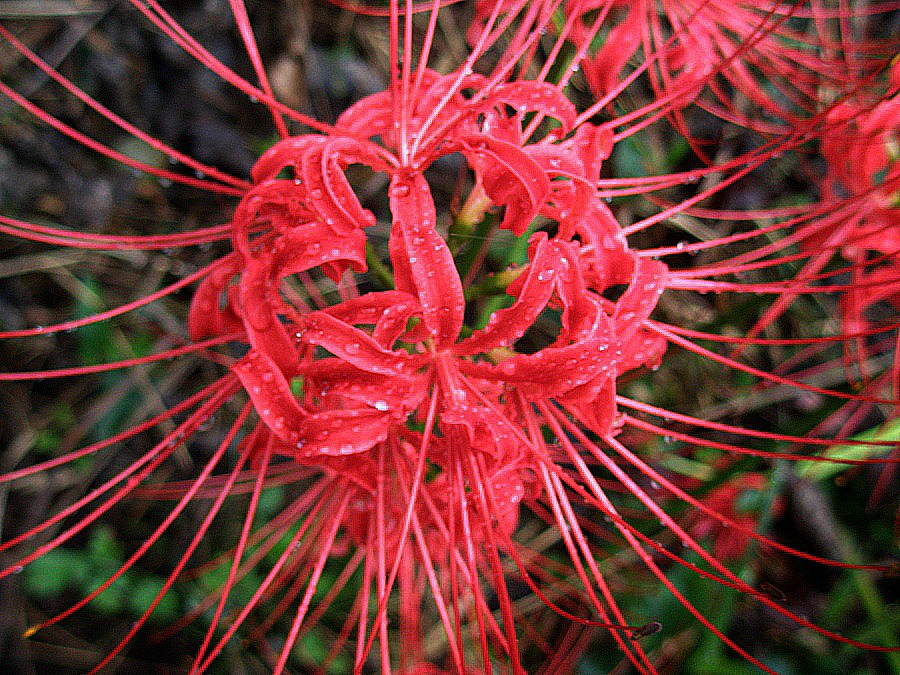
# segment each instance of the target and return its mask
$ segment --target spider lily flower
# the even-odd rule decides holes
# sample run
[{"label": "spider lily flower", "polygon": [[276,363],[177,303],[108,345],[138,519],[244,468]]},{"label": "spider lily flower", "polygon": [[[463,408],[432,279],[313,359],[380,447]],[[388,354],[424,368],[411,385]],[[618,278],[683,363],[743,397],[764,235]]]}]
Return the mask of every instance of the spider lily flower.
[{"label": "spider lily flower", "polygon": [[[855,40],[848,33],[880,13],[892,12],[890,4],[862,8],[850,6],[836,7],[818,1],[783,4],[706,1],[652,3],[594,0],[559,4],[541,3],[543,15],[557,10],[565,16],[555,20],[553,27],[579,51],[583,75],[597,98],[611,103],[631,79],[645,73],[656,102],[667,101],[668,111],[681,133],[690,136],[689,127],[679,111],[692,103],[725,120],[765,133],[782,133],[820,111],[821,92],[828,89],[836,97],[848,93],[855,84],[877,73],[893,52],[890,39]],[[469,39],[472,44],[478,29],[494,9],[494,2],[478,3]]]},{"label": "spider lily flower", "polygon": [[[822,188],[828,198],[839,199],[843,192],[857,198],[857,210],[841,229],[843,233],[841,253],[853,266],[854,281],[870,290],[852,289],[844,296],[842,307],[846,332],[863,332],[871,326],[864,317],[866,309],[883,300],[890,302],[895,309],[900,308],[900,286],[897,279],[896,253],[900,248],[900,160],[900,94],[896,91],[900,84],[900,67],[895,64],[891,70],[892,94],[867,108],[849,100],[830,112],[828,120],[831,124],[822,139],[822,153],[828,165],[828,172]],[[851,157],[861,158],[857,167],[851,167],[847,161]]]},{"label": "spider lily flower", "polygon": [[[565,654],[541,628],[559,620],[608,631],[614,648],[640,672],[655,672],[660,657],[637,640],[668,628],[618,601],[615,545],[670,593],[680,607],[740,655],[770,673],[761,657],[741,645],[672,579],[682,569],[711,586],[733,589],[808,630],[862,649],[894,651],[824,629],[750,584],[698,541],[696,530],[722,528],[784,554],[843,570],[887,572],[890,565],[853,564],[795,550],[756,530],[724,504],[695,495],[676,477],[679,455],[659,457],[626,441],[636,431],[742,457],[851,466],[896,462],[882,457],[891,441],[868,442],[876,456],[846,458],[819,455],[833,440],[705,419],[626,396],[627,381],[661,366],[674,351],[787,390],[888,407],[897,401],[764,369],[703,343],[792,348],[838,344],[849,336],[762,338],[711,333],[669,319],[665,298],[824,293],[810,278],[731,282],[731,275],[773,271],[797,260],[789,247],[821,230],[821,221],[791,208],[732,212],[701,208],[810,136],[792,134],[711,167],[637,178],[608,177],[608,160],[618,144],[679,105],[671,95],[616,118],[600,121],[604,100],[576,106],[567,88],[586,51],[550,78],[566,36],[556,38],[536,77],[524,78],[561,3],[487,3],[470,33],[472,47],[462,64],[442,74],[429,68],[440,3],[389,10],[389,87],[354,104],[328,126],[275,101],[242,1],[231,0],[235,22],[259,84],[238,77],[154,2],[131,3],[157,30],[223,80],[265,105],[281,138],[258,159],[247,182],[190,158],[123,120],[42,61],[6,28],[1,34],[24,58],[105,119],[201,175],[187,176],[130,159],[66,124],[3,82],[1,92],[61,134],[138,170],[237,200],[227,226],[176,234],[125,237],[74,232],[5,217],[0,228],[7,235],[58,246],[106,250],[150,250],[230,239],[231,251],[156,293],[87,318],[1,334],[10,340],[74,329],[116,317],[192,285],[185,345],[118,363],[0,374],[4,381],[80,376],[198,353],[222,369],[221,378],[161,414],[81,449],[0,475],[2,482],[26,481],[168,424],[150,449],[56,513],[0,544],[15,560],[0,572],[4,577],[68,542],[131,496],[171,500],[174,505],[128,559],[84,599],[32,627],[29,636],[70,616],[127,574],[197,500],[212,501],[148,607],[94,669],[105,667],[135,637],[206,540],[233,496],[250,495],[234,548],[210,562],[226,579],[174,625],[179,628],[213,612],[191,664],[192,673],[208,670],[240,629],[257,620],[249,634],[271,669],[290,668],[299,640],[348,595],[351,599],[321,667],[343,656],[358,673],[369,665],[388,671],[527,669],[532,661],[571,665],[588,642],[564,630]],[[216,412],[229,419],[228,428],[188,482],[167,484],[161,474]],[[440,212],[429,177],[446,155],[460,156],[472,178],[464,204],[455,214]],[[707,220],[713,236],[695,243],[670,243],[656,226],[678,216]],[[347,168],[359,164],[385,179],[385,206],[363,200]],[[644,196],[653,213],[624,226],[605,199]],[[289,504],[263,524],[255,521],[267,486],[291,485]],[[489,247],[500,236],[520,250],[518,259],[500,259]],[[775,224],[725,232],[725,222],[766,218]],[[379,260],[372,231],[389,222],[386,254]],[[427,10],[421,48],[414,44],[414,8]],[[521,533],[537,523],[553,540],[541,546]],[[281,643],[267,642],[266,633],[291,614]],[[526,612],[516,586],[539,598],[538,609]],[[428,645],[426,618],[442,633],[438,649]],[[700,179],[700,190],[669,204],[667,198]],[[757,447],[761,442],[797,444],[793,454]],[[682,30],[702,36],[699,7]],[[719,66],[736,62],[742,55],[714,53]],[[695,514],[693,520],[669,513],[672,503]],[[486,67],[492,48],[503,52],[499,62]],[[837,217],[830,204],[813,216]],[[291,135],[291,124],[316,132]],[[704,252],[702,265],[687,255]],[[683,543],[675,553],[666,538]]]},{"label": "spider lily flower", "polygon": [[705,502],[713,511],[727,516],[732,520],[741,524],[742,528],[734,530],[728,527],[723,527],[722,523],[704,514],[697,514],[692,522],[687,525],[688,531],[699,539],[709,538],[713,543],[713,553],[717,559],[724,561],[736,561],[743,557],[748,551],[753,541],[746,533],[755,529],[758,516],[741,503],[753,500],[766,485],[766,477],[758,473],[744,473],[718,486],[705,497]]}]

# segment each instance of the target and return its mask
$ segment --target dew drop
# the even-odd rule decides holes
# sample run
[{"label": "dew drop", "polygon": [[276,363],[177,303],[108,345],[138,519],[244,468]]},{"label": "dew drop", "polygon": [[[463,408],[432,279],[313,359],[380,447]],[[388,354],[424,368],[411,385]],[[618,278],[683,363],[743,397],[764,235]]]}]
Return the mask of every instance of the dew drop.
[{"label": "dew drop", "polygon": [[388,404],[382,400],[376,400],[373,405],[377,411],[387,411],[389,408]]}]

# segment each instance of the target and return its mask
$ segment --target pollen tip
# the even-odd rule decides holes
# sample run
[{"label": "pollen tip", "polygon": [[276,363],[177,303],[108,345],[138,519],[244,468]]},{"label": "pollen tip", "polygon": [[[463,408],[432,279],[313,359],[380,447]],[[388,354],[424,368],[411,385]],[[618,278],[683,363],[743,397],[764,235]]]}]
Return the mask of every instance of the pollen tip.
[{"label": "pollen tip", "polygon": [[777,587],[769,582],[763,582],[759,584],[759,590],[767,596],[777,602],[787,602],[787,596]]},{"label": "pollen tip", "polygon": [[633,631],[630,636],[631,640],[636,640],[656,634],[662,630],[662,624],[657,621],[652,621],[641,626]]}]

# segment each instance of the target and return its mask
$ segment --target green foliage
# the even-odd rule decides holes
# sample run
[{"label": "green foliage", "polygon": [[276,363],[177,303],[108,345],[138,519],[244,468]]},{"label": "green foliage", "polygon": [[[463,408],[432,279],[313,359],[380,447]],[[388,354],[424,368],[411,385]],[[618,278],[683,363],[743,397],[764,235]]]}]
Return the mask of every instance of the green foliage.
[{"label": "green foliage", "polygon": [[[23,570],[22,583],[25,593],[33,599],[40,601],[68,594],[86,596],[107,581],[125,562],[124,550],[108,528],[96,528],[82,548],[57,548],[38,558]],[[165,577],[132,567],[89,603],[85,611],[94,611],[104,615],[138,617],[146,610],[165,583]],[[170,592],[162,598],[151,619],[162,624],[179,617],[181,604],[176,592]]]}]

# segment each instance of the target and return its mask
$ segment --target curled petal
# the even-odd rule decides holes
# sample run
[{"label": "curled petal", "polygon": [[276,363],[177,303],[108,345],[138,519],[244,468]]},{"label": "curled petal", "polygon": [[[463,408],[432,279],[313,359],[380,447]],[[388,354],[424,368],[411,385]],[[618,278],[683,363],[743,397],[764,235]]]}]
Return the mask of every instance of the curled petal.
[{"label": "curled petal", "polygon": [[598,434],[603,435],[611,434],[616,426],[620,425],[615,399],[615,377],[611,374],[593,380],[586,384],[572,389],[556,399],[560,403],[572,412],[577,419],[588,428]]},{"label": "curled petal", "polygon": [[251,346],[256,350],[267,355],[287,375],[294,374],[297,368],[298,360],[295,343],[288,334],[287,329],[278,316],[278,308],[282,302],[277,292],[276,272],[271,253],[261,257],[252,259],[248,261],[240,283],[240,296],[241,313]]},{"label": "curled petal", "polygon": [[614,143],[613,131],[608,127],[600,127],[585,123],[578,128],[572,138],[558,144],[559,148],[568,154],[575,154],[580,160],[583,166],[583,176],[589,183],[594,184],[600,177],[602,162],[610,157]]},{"label": "curled petal", "polygon": [[[336,138],[327,140],[317,152],[310,152],[303,156],[301,165],[303,180],[307,187],[310,204],[326,224],[338,234],[347,234],[353,230],[370,226],[375,223],[375,217],[371,212],[363,208],[343,172],[342,163],[346,164],[349,160],[360,161],[359,153],[343,154],[349,151],[359,151],[359,144],[351,139]],[[365,163],[372,166],[372,157],[367,155]]]},{"label": "curled petal", "polygon": [[302,332],[301,342],[322,347],[344,361],[363,371],[383,375],[398,375],[404,372],[408,372],[424,364],[425,355],[411,355],[402,351],[393,351],[383,348],[367,333],[323,312],[315,312],[303,317],[300,325]]},{"label": "curled petal", "polygon": [[393,221],[389,246],[397,290],[416,294],[421,305],[424,322],[439,349],[455,341],[462,325],[465,305],[461,282],[449,248],[435,228],[435,208],[428,184],[420,173],[407,176],[394,175],[389,190]]},{"label": "curled petal", "polygon": [[508,459],[520,455],[522,451],[520,439],[506,419],[497,415],[496,411],[475,403],[458,402],[443,411],[440,420],[442,429],[446,434],[451,427],[461,427],[467,437],[469,446],[479,453],[484,453],[496,459]]},{"label": "curled petal", "polygon": [[242,328],[241,319],[235,312],[229,301],[223,308],[222,303],[223,294],[227,293],[228,284],[240,270],[240,259],[234,254],[229,254],[218,263],[210,274],[201,281],[196,290],[192,299],[188,316],[189,333],[192,340],[196,342],[228,333],[238,331]]},{"label": "curled petal", "polygon": [[232,367],[232,371],[237,375],[248,394],[258,415],[275,436],[289,444],[296,444],[300,438],[300,423],[307,415],[293,396],[287,379],[273,360],[261,352],[252,349]]},{"label": "curled petal", "polygon": [[300,458],[312,459],[322,456],[345,456],[366,452],[378,443],[386,439],[389,426],[393,423],[391,416],[373,408],[362,408],[343,410],[328,410],[306,416],[299,422],[295,444]]},{"label": "curled petal", "polygon": [[631,282],[628,288],[617,303],[614,315],[617,327],[617,334],[620,340],[627,340],[649,316],[666,286],[666,281],[668,274],[668,267],[663,262],[642,258],[636,258]]},{"label": "curled petal", "polygon": [[530,81],[517,81],[500,84],[494,87],[483,101],[479,102],[478,108],[495,106],[499,103],[510,105],[520,113],[531,112],[538,112],[562,122],[563,133],[567,134],[573,127],[577,113],[574,104],[568,100],[558,87],[548,82]]},{"label": "curled petal", "polygon": [[306,190],[309,205],[325,224],[337,234],[344,235],[374,223],[374,216],[362,207],[330,150],[330,142],[326,141],[317,148],[303,155],[300,162],[302,180]]},{"label": "curled petal", "polygon": [[518,299],[508,308],[498,310],[492,314],[485,329],[476,331],[468,338],[455,345],[454,352],[458,354],[476,354],[498,347],[506,347],[522,336],[531,326],[550,301],[558,276],[566,262],[565,256],[556,243],[548,240],[546,233],[535,233],[533,240],[537,242],[534,255],[524,278],[524,284],[517,291]]},{"label": "curled petal", "polygon": [[422,331],[408,330],[409,320],[417,317],[421,318],[421,307],[415,296],[401,291],[370,292],[359,297],[346,300],[338,305],[322,310],[330,315],[349,324],[374,324],[373,339],[382,347],[388,349],[402,336],[410,343],[421,341],[427,337]]},{"label": "curled petal", "polygon": [[254,183],[261,183],[265,181],[275,179],[282,170],[288,167],[298,169],[300,158],[318,149],[323,145],[326,139],[324,136],[312,135],[305,135],[283,139],[271,147],[258,159],[251,171],[251,177]]},{"label": "curled petal", "polygon": [[386,168],[381,160],[358,141],[351,138],[331,138],[315,135],[307,135],[282,140],[264,153],[252,170],[252,177],[257,184],[275,180],[284,169],[291,168],[295,173],[295,179],[277,182],[294,185],[293,190],[302,194],[304,205],[336,233],[347,234],[355,229],[369,226],[375,223],[374,215],[362,207],[343,171],[343,167],[351,163],[363,163],[377,170],[382,170]]},{"label": "curled petal", "polygon": [[479,135],[462,138],[462,152],[469,161],[488,195],[495,203],[504,204],[506,210],[501,227],[508,229],[517,236],[521,236],[538,213],[550,192],[550,183],[544,170],[519,147],[511,143],[485,135]]},{"label": "curled petal", "polygon": [[567,204],[567,219],[560,223],[560,233],[569,236],[579,234],[584,245],[580,248],[580,266],[588,286],[602,293],[609,285],[629,283],[633,274],[636,257],[629,249],[620,225],[608,207],[595,197],[591,202],[579,209],[577,203]]},{"label": "curled petal", "polygon": [[620,341],[619,349],[622,353],[622,358],[618,366],[620,374],[632,369],[644,366],[654,368],[660,364],[667,345],[665,339],[658,335],[644,330],[639,330],[631,334],[628,339]]},{"label": "curled petal", "polygon": [[406,373],[394,376],[386,376],[361,370],[350,364],[335,358],[329,358],[315,361],[304,366],[303,374],[311,384],[311,388],[322,400],[322,406],[329,406],[355,408],[366,406],[382,412],[390,412],[396,419],[403,420],[422,402],[429,383],[429,375],[425,373]]},{"label": "curled petal", "polygon": [[551,346],[533,354],[517,354],[496,365],[480,362],[459,361],[458,367],[462,374],[488,380],[516,383],[526,395],[538,398],[552,398],[557,397],[593,381],[597,378],[603,378],[615,373],[618,357],[615,350],[610,348],[614,339],[611,322],[598,308],[594,331],[590,338],[562,347]]},{"label": "curled petal", "polygon": [[335,237],[324,225],[313,223],[289,230],[245,263],[245,271],[240,283],[241,313],[252,347],[269,355],[287,375],[296,373],[298,366],[295,341],[288,333],[287,327],[278,316],[280,310],[290,313],[278,292],[280,278],[322,265],[337,264],[336,270],[342,272],[348,261],[356,265],[357,269],[365,269],[364,252],[364,235],[356,230],[353,236]]},{"label": "curled petal", "polygon": [[643,25],[645,20],[645,11],[642,3],[635,3],[634,7],[629,8],[627,18],[620,24],[612,28],[604,44],[595,56],[586,58],[582,65],[585,76],[592,91],[601,96],[613,90],[619,84],[621,71],[640,46]]}]

